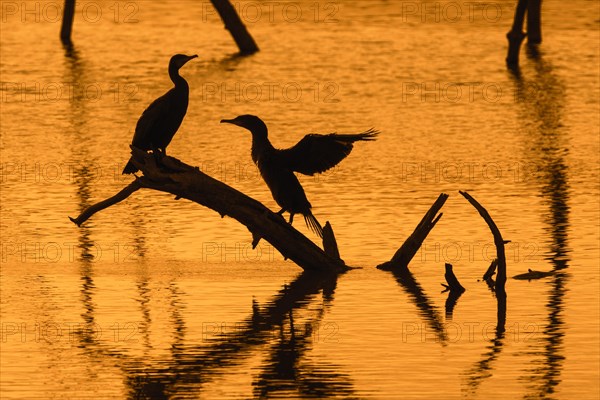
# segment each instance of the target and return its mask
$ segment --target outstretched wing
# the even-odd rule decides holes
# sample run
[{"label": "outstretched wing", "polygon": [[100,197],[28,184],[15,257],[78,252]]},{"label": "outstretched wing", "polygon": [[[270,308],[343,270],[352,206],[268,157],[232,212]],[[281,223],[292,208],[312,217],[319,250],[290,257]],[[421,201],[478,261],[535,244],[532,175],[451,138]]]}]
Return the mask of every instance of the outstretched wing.
[{"label": "outstretched wing", "polygon": [[325,135],[317,134],[311,134],[307,135],[294,146],[288,149],[278,151],[281,163],[285,165],[291,170],[308,175],[312,175],[323,172],[335,166],[349,154],[353,147],[353,143],[357,141],[370,141],[375,139],[379,132],[373,128],[358,134],[338,134],[334,133]]}]

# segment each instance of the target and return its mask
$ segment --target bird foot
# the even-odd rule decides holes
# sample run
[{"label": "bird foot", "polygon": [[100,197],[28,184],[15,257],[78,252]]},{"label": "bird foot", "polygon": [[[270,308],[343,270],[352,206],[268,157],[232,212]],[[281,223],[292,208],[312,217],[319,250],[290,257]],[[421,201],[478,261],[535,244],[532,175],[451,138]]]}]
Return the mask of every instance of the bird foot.
[{"label": "bird foot", "polygon": [[277,215],[285,222],[286,222],[285,217],[284,218],[283,213],[286,211],[283,209],[279,211],[275,214]]},{"label": "bird foot", "polygon": [[177,159],[172,157],[167,156],[164,152],[157,150],[153,151],[156,166],[165,173],[179,173],[186,172],[190,170],[189,166],[188,166]]}]

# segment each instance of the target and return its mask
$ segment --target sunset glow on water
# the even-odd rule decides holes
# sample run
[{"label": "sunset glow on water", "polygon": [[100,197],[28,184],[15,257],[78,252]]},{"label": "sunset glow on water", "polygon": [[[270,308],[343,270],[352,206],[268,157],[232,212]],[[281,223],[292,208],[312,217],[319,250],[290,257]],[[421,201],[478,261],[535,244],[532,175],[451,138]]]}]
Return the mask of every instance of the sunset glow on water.
[{"label": "sunset glow on water", "polygon": [[[508,398],[597,399],[599,395],[600,214],[599,189],[599,11],[597,2],[545,0],[542,5],[543,41],[536,56],[522,47],[520,75],[506,69],[507,33],[512,24],[516,0],[483,3],[367,0],[231,1],[261,50],[249,57],[236,57],[237,47],[209,1],[77,1],[72,50],[64,50],[59,38],[63,1],[0,1],[1,328],[0,387],[2,398],[219,398],[504,399]],[[299,177],[317,219],[332,224],[343,261],[356,268],[334,278],[308,274],[263,239],[253,250],[251,233],[239,222],[193,202],[149,189],[138,190],[123,202],[99,212],[79,227],[68,221],[89,206],[116,194],[134,179],[122,174],[138,119],[149,104],[172,87],[167,71],[169,59],[176,53],[199,55],[180,70],[190,87],[188,111],[167,153],[240,191],[276,212],[280,209],[251,159],[251,133],[219,121],[245,114],[258,115],[269,127],[269,138],[276,148],[291,147],[309,133],[359,133],[372,127],[381,132],[376,141],[357,142],[348,158],[323,174]],[[497,254],[488,225],[458,191],[468,191],[488,210],[506,240],[507,296],[505,332],[498,335],[497,300],[481,277]],[[378,270],[407,239],[441,192],[449,194],[440,219],[409,265],[412,278]],[[451,263],[465,291],[450,310],[443,287],[445,263]],[[320,246],[320,241],[297,214],[293,226]],[[511,278],[530,270],[552,273],[534,281]]]}]

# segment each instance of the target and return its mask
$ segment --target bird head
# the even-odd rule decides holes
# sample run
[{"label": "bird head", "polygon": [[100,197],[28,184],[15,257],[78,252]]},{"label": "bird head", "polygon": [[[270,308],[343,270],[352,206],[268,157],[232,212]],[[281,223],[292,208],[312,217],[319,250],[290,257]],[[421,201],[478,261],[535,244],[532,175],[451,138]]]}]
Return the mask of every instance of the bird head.
[{"label": "bird head", "polygon": [[248,130],[252,132],[252,133],[267,132],[267,128],[264,122],[257,116],[245,114],[237,117],[233,119],[222,119],[220,123],[227,123],[239,126]]},{"label": "bird head", "polygon": [[182,54],[176,54],[170,59],[169,68],[169,69],[174,68],[178,70],[190,60],[199,57],[196,55],[189,56]]}]

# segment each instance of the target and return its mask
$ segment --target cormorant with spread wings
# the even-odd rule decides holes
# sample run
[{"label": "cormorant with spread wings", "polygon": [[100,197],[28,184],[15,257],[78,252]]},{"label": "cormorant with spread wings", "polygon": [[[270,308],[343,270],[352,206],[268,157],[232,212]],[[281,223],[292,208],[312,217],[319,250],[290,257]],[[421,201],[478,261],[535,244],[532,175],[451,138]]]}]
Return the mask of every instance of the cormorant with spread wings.
[{"label": "cormorant with spread wings", "polygon": [[252,158],[272,193],[273,197],[282,209],[277,213],[290,212],[289,224],[293,222],[294,214],[298,213],[304,216],[306,225],[322,238],[322,227],[312,213],[310,204],[303,189],[294,172],[310,175],[323,172],[335,166],[351,152],[354,142],[374,140],[379,132],[373,129],[357,134],[308,134],[294,146],[288,149],[277,149],[273,147],[268,138],[268,132],[266,124],[258,117],[251,115],[241,115],[231,120],[223,119],[220,123],[230,123],[244,128],[252,132]]}]

